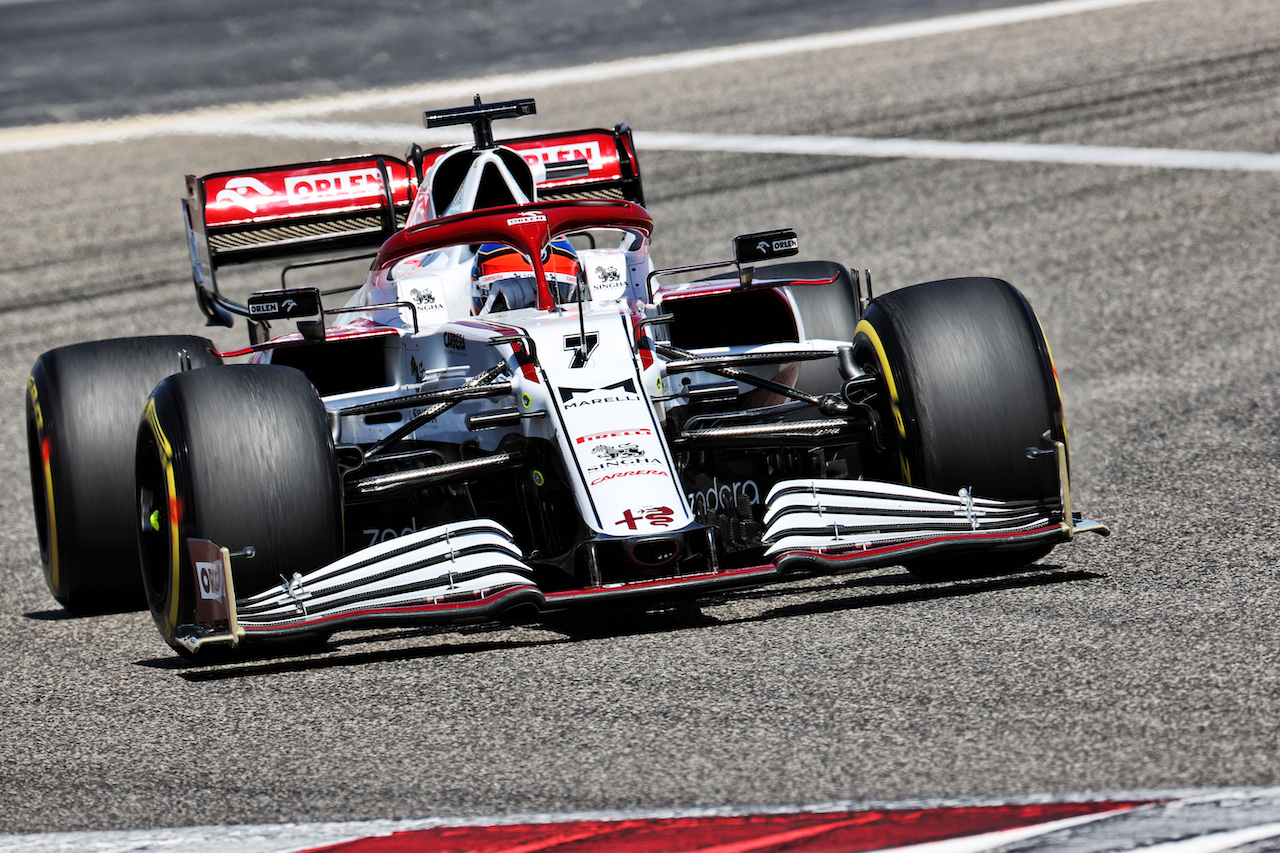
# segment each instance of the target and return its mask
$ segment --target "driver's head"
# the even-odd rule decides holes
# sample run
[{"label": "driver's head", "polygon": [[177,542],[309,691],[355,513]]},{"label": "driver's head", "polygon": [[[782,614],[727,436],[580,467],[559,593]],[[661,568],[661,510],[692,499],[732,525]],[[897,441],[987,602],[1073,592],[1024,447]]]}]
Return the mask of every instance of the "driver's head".
[{"label": "driver's head", "polygon": [[[479,314],[530,307],[537,303],[537,284],[532,265],[526,257],[512,247],[499,244],[483,244],[477,252],[472,271],[473,293],[473,313]],[[583,276],[576,253],[568,241],[560,240],[550,245],[542,261],[543,267],[558,303],[578,299],[578,288],[582,286]]]}]

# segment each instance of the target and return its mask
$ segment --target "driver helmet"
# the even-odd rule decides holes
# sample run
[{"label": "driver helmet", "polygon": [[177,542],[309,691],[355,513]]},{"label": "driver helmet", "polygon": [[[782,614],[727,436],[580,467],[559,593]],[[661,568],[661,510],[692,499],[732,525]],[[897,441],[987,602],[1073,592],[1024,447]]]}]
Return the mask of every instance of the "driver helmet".
[{"label": "driver helmet", "polygon": [[[512,247],[500,244],[482,244],[477,251],[472,269],[473,297],[473,313],[477,315],[535,306],[537,297],[536,277],[532,265],[525,256]],[[576,300],[581,294],[585,299],[585,276],[575,250],[567,240],[559,240],[550,244],[544,252],[542,263],[557,303]]]}]

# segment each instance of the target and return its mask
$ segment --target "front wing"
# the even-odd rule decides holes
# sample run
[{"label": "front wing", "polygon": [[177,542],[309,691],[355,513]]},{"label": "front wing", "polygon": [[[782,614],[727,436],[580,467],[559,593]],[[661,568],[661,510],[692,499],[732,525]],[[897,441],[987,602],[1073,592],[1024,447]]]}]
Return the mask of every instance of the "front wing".
[{"label": "front wing", "polygon": [[210,589],[207,572],[220,573],[224,583],[212,585],[217,607],[200,609],[196,624],[180,626],[176,641],[192,653],[209,644],[237,645],[244,640],[284,639],[363,626],[395,624],[425,625],[489,619],[521,606],[544,610],[614,602],[694,596],[720,590],[767,583],[788,574],[861,571],[925,557],[976,551],[1020,549],[1065,541],[1082,532],[1110,533],[1104,525],[1075,518],[1070,511],[1069,485],[1063,477],[1060,502],[1000,501],[973,497],[962,489],[956,496],[882,481],[796,480],[779,482],[768,494],[765,513],[765,564],[721,569],[713,558],[706,571],[625,583],[600,584],[577,590],[543,592],[510,533],[497,522],[485,519],[443,525],[369,547],[255,595],[236,598],[228,551],[204,540],[189,540],[192,548],[211,546],[212,557],[193,561],[198,589]]}]

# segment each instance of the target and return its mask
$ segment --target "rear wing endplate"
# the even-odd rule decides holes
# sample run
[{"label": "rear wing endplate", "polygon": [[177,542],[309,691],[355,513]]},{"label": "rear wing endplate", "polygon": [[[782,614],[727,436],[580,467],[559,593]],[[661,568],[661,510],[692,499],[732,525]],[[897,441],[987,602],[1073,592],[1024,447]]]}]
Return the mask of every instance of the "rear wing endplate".
[{"label": "rear wing endplate", "polygon": [[187,177],[187,196],[183,201],[194,279],[201,308],[212,324],[232,326],[232,313],[248,317],[247,307],[228,302],[219,294],[216,271],[227,265],[305,254],[375,248],[402,227],[416,190],[405,161],[392,157],[370,155]]}]

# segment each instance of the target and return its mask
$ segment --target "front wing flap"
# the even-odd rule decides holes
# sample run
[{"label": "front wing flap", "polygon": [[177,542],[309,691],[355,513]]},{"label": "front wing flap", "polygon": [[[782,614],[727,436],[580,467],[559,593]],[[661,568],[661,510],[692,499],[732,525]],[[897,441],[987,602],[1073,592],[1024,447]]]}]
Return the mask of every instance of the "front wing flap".
[{"label": "front wing flap", "polygon": [[1004,501],[976,498],[964,489],[953,495],[888,482],[833,480],[794,480],[778,482],[767,496],[764,516],[766,553],[782,570],[801,567],[835,570],[878,567],[938,553],[1016,548],[1069,540],[1078,532],[1109,533],[1104,525],[1070,516],[1067,501]]},{"label": "front wing flap", "polygon": [[522,603],[542,607],[545,601],[509,532],[497,522],[484,519],[438,526],[358,551],[326,566],[286,579],[279,585],[237,600],[229,571],[222,591],[231,617],[225,622],[180,626],[175,640],[192,652],[209,643],[237,644],[243,639],[278,639],[375,624],[428,624],[489,617]]}]

